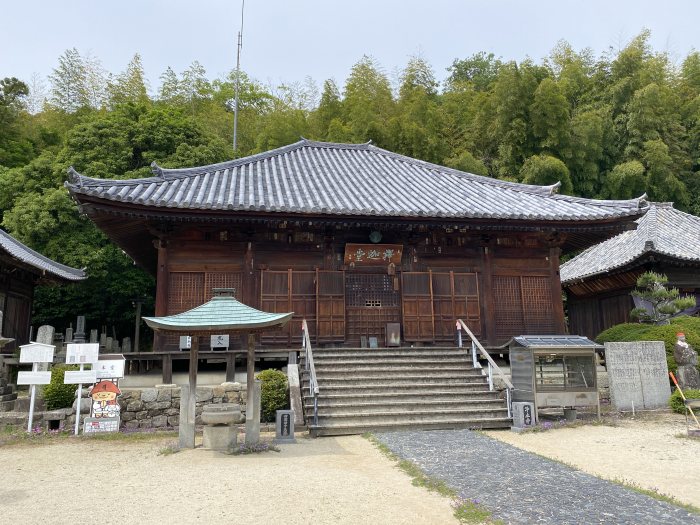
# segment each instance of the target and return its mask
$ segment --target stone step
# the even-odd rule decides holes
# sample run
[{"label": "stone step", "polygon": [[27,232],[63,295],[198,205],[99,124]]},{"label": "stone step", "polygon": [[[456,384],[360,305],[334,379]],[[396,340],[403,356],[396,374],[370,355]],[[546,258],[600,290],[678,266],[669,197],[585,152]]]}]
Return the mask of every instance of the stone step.
[{"label": "stone step", "polygon": [[351,424],[347,422],[339,423],[331,423],[317,426],[310,424],[308,428],[313,437],[324,436],[362,434],[368,432],[377,432],[407,430],[442,430],[467,428],[472,429],[501,428],[509,428],[512,424],[512,418],[476,418],[467,419],[437,420],[426,419],[420,422],[401,422],[397,421],[368,424],[364,423],[356,424]]},{"label": "stone step", "polygon": [[0,412],[13,412],[15,408],[15,400],[10,400],[8,401],[1,401],[0,404]]},{"label": "stone step", "polygon": [[446,365],[459,366],[472,368],[472,363],[471,359],[465,356],[447,356],[440,358],[430,357],[426,356],[422,357],[402,357],[368,356],[349,359],[348,358],[332,357],[324,359],[314,359],[315,368],[331,366],[343,366],[351,367],[360,365],[365,366],[416,366],[435,365],[439,366]]},{"label": "stone step", "polygon": [[465,370],[461,368],[444,367],[428,368],[397,367],[393,368],[388,367],[376,368],[359,367],[345,370],[337,369],[316,369],[316,377],[320,385],[325,381],[336,379],[364,377],[379,378],[402,378],[407,377],[417,379],[423,377],[454,379],[469,379],[482,377],[480,370]]},{"label": "stone step", "polygon": [[17,399],[17,393],[9,393],[1,395],[0,396],[0,402],[11,401]]},{"label": "stone step", "polygon": [[[336,348],[332,349],[313,349],[312,354],[315,361],[321,359],[333,358],[352,359],[359,359],[373,357],[404,357],[411,358],[426,357],[439,358],[448,357],[471,356],[471,350],[464,348],[403,348],[381,349],[365,349]],[[301,358],[303,359],[305,354],[302,351]]]},{"label": "stone step", "polygon": [[465,378],[465,376],[452,374],[448,375],[435,376],[413,375],[405,374],[400,376],[388,375],[375,376],[369,375],[336,377],[330,378],[318,378],[318,383],[321,388],[331,387],[343,385],[367,385],[382,386],[389,389],[402,385],[411,385],[415,383],[474,385],[484,386],[486,378],[482,379],[477,377],[469,378]]},{"label": "stone step", "polygon": [[[469,383],[419,382],[393,383],[385,381],[386,382],[365,383],[359,382],[355,383],[341,382],[334,384],[325,383],[318,388],[322,394],[339,394],[343,393],[364,394],[385,394],[395,392],[405,392],[418,393],[424,390],[438,390],[456,393],[463,393],[488,391],[488,386],[483,382],[473,382]],[[307,392],[309,391],[308,382],[305,382],[302,387]]]},{"label": "stone step", "polygon": [[[408,401],[404,402],[393,401],[385,402],[379,401],[355,402],[329,401],[320,398],[318,405],[319,415],[335,417],[344,414],[403,414],[439,412],[444,410],[469,411],[481,409],[486,410],[505,410],[503,401],[499,399],[485,400],[426,400],[419,402]],[[307,416],[313,413],[313,403],[308,403],[306,411]]]},{"label": "stone step", "polygon": [[[332,403],[362,404],[367,402],[388,403],[411,403],[438,402],[453,403],[494,400],[503,402],[498,391],[472,391],[465,393],[457,393],[441,390],[426,390],[416,391],[374,393],[351,392],[328,394],[324,389],[319,395],[319,402]],[[308,394],[308,388],[304,397],[305,404],[313,404],[313,397]]]}]

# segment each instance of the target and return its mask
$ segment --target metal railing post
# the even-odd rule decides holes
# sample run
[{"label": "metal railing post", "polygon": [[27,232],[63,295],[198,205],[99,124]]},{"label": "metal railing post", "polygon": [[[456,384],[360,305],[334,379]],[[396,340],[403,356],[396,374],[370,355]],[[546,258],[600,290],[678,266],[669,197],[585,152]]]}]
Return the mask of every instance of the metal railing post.
[{"label": "metal railing post", "polygon": [[477,349],[476,344],[472,341],[471,345],[472,353],[473,367],[476,368],[481,368],[481,366],[479,362],[478,363],[477,353]]}]

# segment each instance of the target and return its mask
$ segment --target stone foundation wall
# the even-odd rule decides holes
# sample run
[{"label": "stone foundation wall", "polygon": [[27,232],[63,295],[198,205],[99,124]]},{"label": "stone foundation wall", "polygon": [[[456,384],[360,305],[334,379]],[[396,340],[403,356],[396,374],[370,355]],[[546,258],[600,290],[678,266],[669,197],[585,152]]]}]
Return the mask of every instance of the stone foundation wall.
[{"label": "stone foundation wall", "polygon": [[[118,398],[121,408],[121,427],[129,430],[144,429],[172,429],[179,425],[180,396],[180,387],[173,384],[143,389],[122,389],[122,395]],[[235,403],[241,405],[241,412],[245,414],[246,396],[245,386],[238,383],[223,383],[222,385],[211,387],[196,387],[196,425],[202,425],[201,418],[202,407],[208,404]],[[46,427],[51,421],[59,421],[60,426],[65,429],[72,429],[75,423],[75,413],[76,403],[73,408],[44,412],[36,412],[34,426]],[[81,406],[81,420],[89,415],[91,400],[87,397],[87,389],[84,388]],[[5,421],[9,424],[26,424],[26,416],[22,415],[17,421]]]}]

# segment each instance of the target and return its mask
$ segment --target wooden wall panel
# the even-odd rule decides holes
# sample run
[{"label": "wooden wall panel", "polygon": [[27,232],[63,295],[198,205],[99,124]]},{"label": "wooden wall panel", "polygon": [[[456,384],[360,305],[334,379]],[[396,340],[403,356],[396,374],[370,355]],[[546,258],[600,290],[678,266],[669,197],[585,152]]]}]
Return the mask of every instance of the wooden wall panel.
[{"label": "wooden wall panel", "polygon": [[346,329],[345,292],[345,272],[317,270],[317,343],[344,342]]},{"label": "wooden wall panel", "polygon": [[[435,320],[433,306],[433,296],[431,276],[430,272],[403,272],[402,277],[402,304],[404,340],[411,342],[432,342],[435,338]],[[441,309],[445,305],[440,304]]]}]

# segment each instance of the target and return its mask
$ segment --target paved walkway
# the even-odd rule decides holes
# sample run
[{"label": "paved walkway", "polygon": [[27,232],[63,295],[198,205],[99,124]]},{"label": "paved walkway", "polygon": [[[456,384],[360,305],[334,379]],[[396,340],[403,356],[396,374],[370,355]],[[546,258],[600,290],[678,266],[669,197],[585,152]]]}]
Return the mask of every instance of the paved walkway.
[{"label": "paved walkway", "polygon": [[678,524],[700,524],[700,517],[675,506],[662,502],[556,462],[516,448],[480,434],[466,430],[447,430],[382,433],[376,437],[401,458],[411,460],[422,468],[427,474],[444,480],[464,498],[477,500],[493,512],[493,517],[509,524],[628,524],[641,525],[661,523],[665,525]]}]

